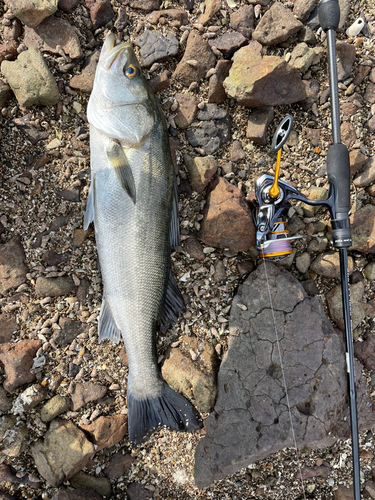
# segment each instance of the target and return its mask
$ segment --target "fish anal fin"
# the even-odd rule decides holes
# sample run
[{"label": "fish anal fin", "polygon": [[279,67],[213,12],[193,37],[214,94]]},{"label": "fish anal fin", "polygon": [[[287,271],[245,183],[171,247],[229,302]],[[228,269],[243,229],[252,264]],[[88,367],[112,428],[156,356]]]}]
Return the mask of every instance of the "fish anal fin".
[{"label": "fish anal fin", "polygon": [[113,318],[111,310],[105,297],[103,299],[98,323],[98,327],[99,343],[106,338],[117,344],[120,341],[121,333],[120,329],[117,326]]},{"label": "fish anal fin", "polygon": [[170,270],[168,285],[167,285],[163,308],[162,313],[159,320],[159,328],[162,332],[166,332],[170,325],[176,322],[180,313],[185,310],[185,303],[177,284],[177,283]]},{"label": "fish anal fin", "polygon": [[107,157],[111,165],[114,169],[121,185],[125,191],[129,196],[132,200],[135,205],[136,201],[136,188],[134,179],[132,171],[130,165],[121,145],[118,141],[112,140],[107,150]]}]

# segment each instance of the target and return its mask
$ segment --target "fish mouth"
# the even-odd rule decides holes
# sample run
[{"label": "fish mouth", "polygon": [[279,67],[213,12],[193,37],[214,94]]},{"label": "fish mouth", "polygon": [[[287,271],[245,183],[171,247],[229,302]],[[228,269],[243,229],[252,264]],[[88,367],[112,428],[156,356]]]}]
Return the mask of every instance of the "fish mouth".
[{"label": "fish mouth", "polygon": [[116,40],[114,34],[110,33],[106,38],[104,43],[100,57],[99,63],[103,69],[109,72],[114,72],[118,63],[120,54],[125,50],[131,48],[131,44],[127,42],[124,42],[118,45],[115,45]]}]

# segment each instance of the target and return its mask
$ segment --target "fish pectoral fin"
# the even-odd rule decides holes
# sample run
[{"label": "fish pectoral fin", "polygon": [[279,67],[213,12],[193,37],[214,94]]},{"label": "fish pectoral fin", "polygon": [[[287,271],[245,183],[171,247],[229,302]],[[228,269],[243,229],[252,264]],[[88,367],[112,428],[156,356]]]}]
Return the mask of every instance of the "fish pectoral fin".
[{"label": "fish pectoral fin", "polygon": [[94,199],[95,201],[95,193],[94,178],[92,178],[89,191],[84,218],[84,230],[87,230],[91,222],[94,222],[94,218],[95,212],[94,208],[95,204]]},{"label": "fish pectoral fin", "polygon": [[180,313],[185,309],[185,303],[177,284],[177,283],[170,270],[169,280],[167,286],[164,302],[162,313],[159,320],[159,328],[162,332],[166,332],[170,325],[176,322]]},{"label": "fish pectoral fin", "polygon": [[173,200],[172,211],[170,231],[170,245],[171,249],[177,249],[180,244],[179,216],[178,205],[178,199],[177,180],[175,175],[174,177],[174,189]]},{"label": "fish pectoral fin", "polygon": [[135,205],[136,201],[136,188],[134,179],[132,171],[130,165],[126,156],[120,143],[114,140],[112,140],[107,150],[107,158],[109,159],[110,163],[115,170],[116,174],[121,185],[126,192],[130,197]]},{"label": "fish pectoral fin", "polygon": [[113,318],[111,310],[105,297],[103,298],[98,324],[98,328],[99,342],[107,338],[116,344],[120,342],[121,332],[117,326]]}]

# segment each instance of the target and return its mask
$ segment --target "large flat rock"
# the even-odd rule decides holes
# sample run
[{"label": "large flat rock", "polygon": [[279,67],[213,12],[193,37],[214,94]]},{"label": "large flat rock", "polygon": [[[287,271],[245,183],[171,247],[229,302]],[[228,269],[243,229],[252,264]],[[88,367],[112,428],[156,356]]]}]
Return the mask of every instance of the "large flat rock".
[{"label": "large flat rock", "polygon": [[[195,461],[195,480],[199,488],[208,486],[215,480],[235,472],[284,448],[294,446],[286,393],[283,378],[283,366],[294,430],[298,447],[308,446],[314,448],[329,446],[339,437],[348,436],[349,429],[344,347],[342,337],[336,333],[324,312],[319,299],[308,297],[301,284],[286,270],[271,263],[266,263],[269,288],[263,263],[251,274],[240,288],[233,302],[229,326],[230,330],[229,348],[223,359],[218,376],[218,396],[214,410],[206,422],[207,434],[200,442],[196,450]],[[275,331],[275,324],[279,341],[282,363],[280,357]],[[270,295],[272,299],[273,313],[270,307]]]}]

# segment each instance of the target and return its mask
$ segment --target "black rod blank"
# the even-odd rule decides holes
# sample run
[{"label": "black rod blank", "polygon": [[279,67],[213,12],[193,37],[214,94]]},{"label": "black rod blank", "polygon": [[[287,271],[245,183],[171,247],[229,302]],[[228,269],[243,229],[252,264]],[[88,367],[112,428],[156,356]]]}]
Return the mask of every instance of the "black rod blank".
[{"label": "black rod blank", "polygon": [[332,215],[333,243],[339,250],[342,298],[346,346],[346,360],[348,376],[351,432],[353,468],[353,482],[354,500],[361,500],[359,443],[357,409],[356,401],[355,372],[352,331],[347,254],[347,249],[351,244],[348,212],[350,207],[350,171],[349,156],[346,147],[341,143],[337,69],[335,31],[339,25],[340,11],[338,0],[321,0],[319,7],[319,17],[320,25],[327,35],[327,45],[331,102],[331,111],[333,146],[329,149],[327,157],[327,169],[328,179],[335,191],[335,209]]}]

